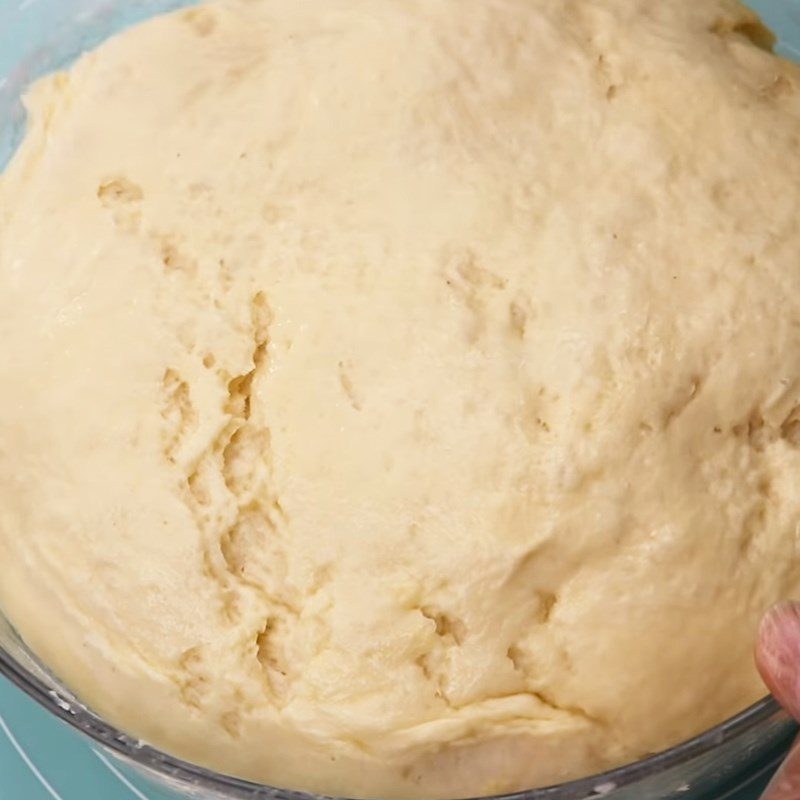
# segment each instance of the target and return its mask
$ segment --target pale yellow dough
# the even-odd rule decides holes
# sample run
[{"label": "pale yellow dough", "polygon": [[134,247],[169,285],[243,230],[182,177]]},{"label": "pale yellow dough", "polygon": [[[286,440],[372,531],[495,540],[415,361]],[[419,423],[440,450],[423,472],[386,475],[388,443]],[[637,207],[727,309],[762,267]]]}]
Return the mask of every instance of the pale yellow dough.
[{"label": "pale yellow dough", "polygon": [[800,72],[763,49],[769,38],[743,6],[724,0],[230,0],[156,19],[119,36],[30,91],[30,131],[0,184],[0,604],[36,652],[85,700],[122,728],[187,759],[270,784],[359,796],[450,798],[554,783],[644,756],[716,724],[763,694],[750,658],[756,620],[765,606],[800,591]]}]

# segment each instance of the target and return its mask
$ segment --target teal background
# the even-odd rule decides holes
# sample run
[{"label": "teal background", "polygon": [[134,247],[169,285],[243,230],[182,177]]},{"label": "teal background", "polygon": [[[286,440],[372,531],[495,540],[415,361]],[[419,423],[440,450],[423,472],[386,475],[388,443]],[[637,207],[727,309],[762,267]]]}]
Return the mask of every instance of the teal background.
[{"label": "teal background", "polygon": [[[123,775],[107,755],[98,754],[86,740],[53,718],[9,683],[0,678],[0,800],[168,800],[167,796],[127,773]],[[12,75],[18,64],[25,60],[24,81],[64,64],[108,34],[155,12],[187,4],[185,0],[140,0],[116,3],[110,0],[0,0],[0,166],[8,159],[22,131],[22,116],[7,83],[3,98],[4,78]],[[783,55],[800,60],[800,0],[754,0],[749,4],[762,14],[781,39],[778,49]],[[103,6],[111,10],[98,18],[97,24],[85,25],[81,37],[74,36],[72,22],[86,12]],[[764,782],[759,783],[723,800],[756,800]],[[59,42],[59,48],[41,47],[54,42]]]},{"label": "teal background", "polygon": [[85,739],[55,719],[6,681],[0,678],[0,800],[171,800],[134,776],[118,774],[119,768],[106,754],[98,755]]}]

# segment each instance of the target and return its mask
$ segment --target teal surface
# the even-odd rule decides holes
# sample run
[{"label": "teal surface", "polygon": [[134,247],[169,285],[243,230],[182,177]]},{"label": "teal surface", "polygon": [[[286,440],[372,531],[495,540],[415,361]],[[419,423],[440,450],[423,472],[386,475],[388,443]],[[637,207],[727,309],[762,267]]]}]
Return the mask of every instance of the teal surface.
[{"label": "teal surface", "polygon": [[[94,750],[88,742],[53,718],[0,677],[0,800],[169,800],[166,796],[134,777],[124,775],[108,757]],[[0,0],[0,86],[24,56],[29,56],[40,44],[53,41],[56,30],[70,28],[70,21],[78,18],[83,10],[102,5],[96,0]],[[30,77],[63,64],[108,33],[153,12],[185,4],[185,0],[139,0],[135,2],[115,4],[124,10],[103,15],[101,23],[87,31],[87,35],[69,44],[63,53],[47,49],[38,53],[29,73]],[[779,51],[786,56],[800,60],[800,0],[752,0],[751,4],[780,35]],[[0,105],[0,165],[7,159],[21,131],[21,121],[5,119],[9,109]],[[725,800],[757,800],[759,786]]]},{"label": "teal surface", "polygon": [[0,800],[170,800],[165,796],[133,776],[124,775],[108,756],[97,752],[84,738],[56,720],[6,681],[0,679]]}]

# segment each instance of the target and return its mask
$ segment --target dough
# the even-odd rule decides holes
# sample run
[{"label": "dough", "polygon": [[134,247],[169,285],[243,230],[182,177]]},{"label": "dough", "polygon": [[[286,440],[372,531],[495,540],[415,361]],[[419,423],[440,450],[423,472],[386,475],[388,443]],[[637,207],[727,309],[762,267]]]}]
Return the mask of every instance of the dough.
[{"label": "dough", "polygon": [[668,0],[230,0],[158,18],[118,36],[29,92],[30,129],[0,185],[0,604],[33,648],[80,696],[117,725],[184,758],[270,784],[351,796],[450,797],[509,791],[568,779],[642,757],[710,727],[764,694],[750,657],[757,617],[771,603],[800,591],[800,70],[769,53],[769,33],[737,2]]}]

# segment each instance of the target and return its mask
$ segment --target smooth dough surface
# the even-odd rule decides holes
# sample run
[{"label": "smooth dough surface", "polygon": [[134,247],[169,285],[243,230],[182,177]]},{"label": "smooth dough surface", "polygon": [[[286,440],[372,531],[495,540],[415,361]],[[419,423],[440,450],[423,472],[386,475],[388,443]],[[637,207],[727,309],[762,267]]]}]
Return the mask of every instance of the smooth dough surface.
[{"label": "smooth dough surface", "polygon": [[83,698],[121,727],[186,758],[270,784],[355,796],[471,796],[556,782],[642,757],[716,724],[763,694],[750,659],[756,620],[768,604],[800,590],[800,83],[798,69],[767,52],[770,36],[743,6],[724,0],[226,0],[147,22],[111,40],[29,92],[30,130],[0,184],[0,604],[34,649]]}]

